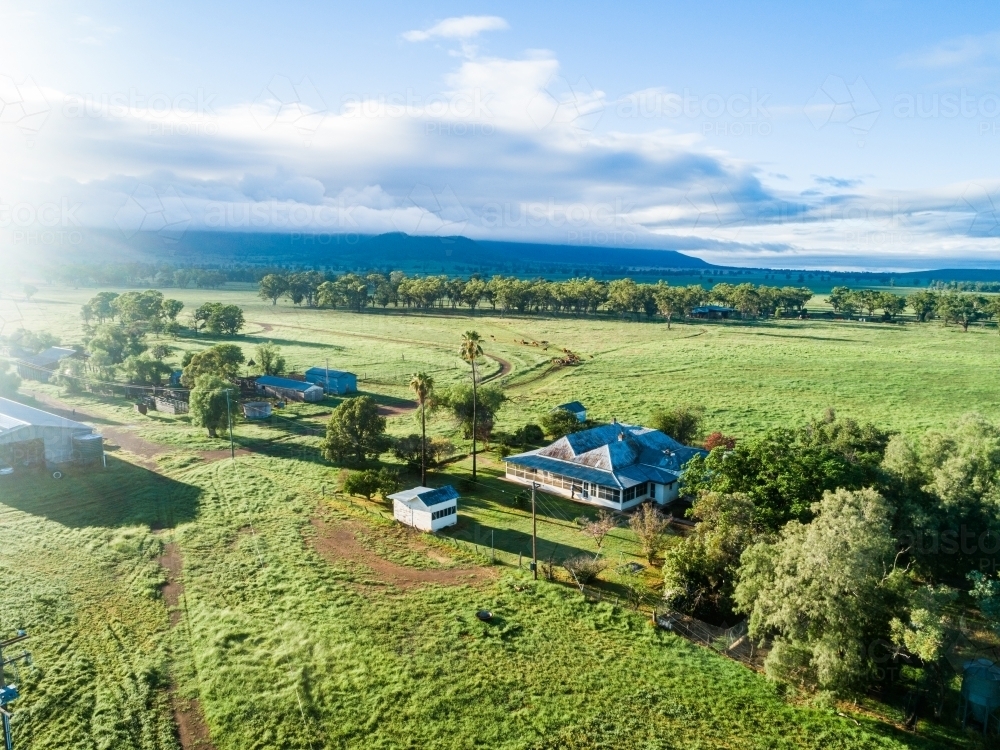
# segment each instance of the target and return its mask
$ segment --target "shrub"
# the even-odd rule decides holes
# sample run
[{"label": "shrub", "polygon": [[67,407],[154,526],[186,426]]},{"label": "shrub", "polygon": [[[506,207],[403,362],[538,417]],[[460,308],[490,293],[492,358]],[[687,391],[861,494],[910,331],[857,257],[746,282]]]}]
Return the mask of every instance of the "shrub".
[{"label": "shrub", "polygon": [[592,557],[586,554],[581,554],[565,560],[561,566],[567,571],[576,583],[581,588],[597,578],[603,570],[608,566],[604,559],[597,557]]}]

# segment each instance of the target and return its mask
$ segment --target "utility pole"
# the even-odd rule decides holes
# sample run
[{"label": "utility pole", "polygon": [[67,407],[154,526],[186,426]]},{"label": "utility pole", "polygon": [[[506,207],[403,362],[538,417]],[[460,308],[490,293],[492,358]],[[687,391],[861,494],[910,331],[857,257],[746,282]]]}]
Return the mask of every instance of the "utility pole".
[{"label": "utility pole", "polygon": [[231,446],[231,460],[235,460],[235,454],[233,432],[233,425],[230,404],[230,390],[226,388],[227,408],[227,416]]},{"label": "utility pole", "polygon": [[7,706],[19,697],[19,692],[16,685],[7,686],[4,674],[5,665],[22,661],[30,665],[30,653],[23,651],[20,655],[5,659],[3,655],[3,649],[25,640],[29,637],[25,631],[17,631],[17,635],[13,638],[0,642],[0,719],[2,719],[4,746],[3,750],[13,750],[13,739],[9,722],[13,715]]},{"label": "utility pole", "polygon": [[536,493],[537,483],[532,481],[532,490],[531,494],[532,506],[532,561],[530,567],[534,580],[537,580],[537,550],[536,546],[537,534],[536,511]]}]

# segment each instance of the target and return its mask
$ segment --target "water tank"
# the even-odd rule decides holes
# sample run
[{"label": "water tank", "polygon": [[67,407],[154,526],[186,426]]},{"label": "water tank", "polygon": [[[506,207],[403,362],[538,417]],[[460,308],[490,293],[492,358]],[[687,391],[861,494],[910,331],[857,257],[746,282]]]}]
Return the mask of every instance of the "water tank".
[{"label": "water tank", "polygon": [[248,402],[243,404],[243,409],[245,417],[249,420],[258,419],[265,419],[271,416],[272,412],[272,404],[269,402]]},{"label": "water tank", "polygon": [[86,464],[96,462],[101,460],[103,453],[103,439],[101,435],[97,434],[78,435],[73,438],[74,455],[78,462]]},{"label": "water tank", "polygon": [[987,659],[977,659],[965,663],[964,667],[962,687],[962,694],[965,706],[965,719],[967,720],[970,716],[983,725],[986,732],[991,714],[1000,707],[1000,668]]}]

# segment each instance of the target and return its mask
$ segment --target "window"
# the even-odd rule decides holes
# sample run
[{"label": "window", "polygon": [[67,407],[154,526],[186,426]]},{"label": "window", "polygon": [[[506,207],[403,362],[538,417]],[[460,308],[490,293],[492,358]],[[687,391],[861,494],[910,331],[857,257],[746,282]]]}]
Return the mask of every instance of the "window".
[{"label": "window", "polygon": [[435,511],[432,512],[432,519],[435,520],[452,515],[455,515],[457,512],[457,506],[451,506],[451,507]]},{"label": "window", "polygon": [[623,500],[627,502],[636,498],[642,497],[646,495],[650,484],[645,482],[624,490]]}]

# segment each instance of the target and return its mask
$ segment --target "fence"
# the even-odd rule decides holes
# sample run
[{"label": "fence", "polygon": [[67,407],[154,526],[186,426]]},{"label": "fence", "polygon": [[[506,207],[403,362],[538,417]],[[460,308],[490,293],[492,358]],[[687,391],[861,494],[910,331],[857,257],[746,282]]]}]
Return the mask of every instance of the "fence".
[{"label": "fence", "polygon": [[769,650],[766,645],[758,647],[749,636],[746,620],[728,629],[714,626],[679,612],[668,609],[658,609],[655,614],[655,620],[658,626],[676,633],[692,641],[708,647],[720,653],[755,669],[761,669]]}]

